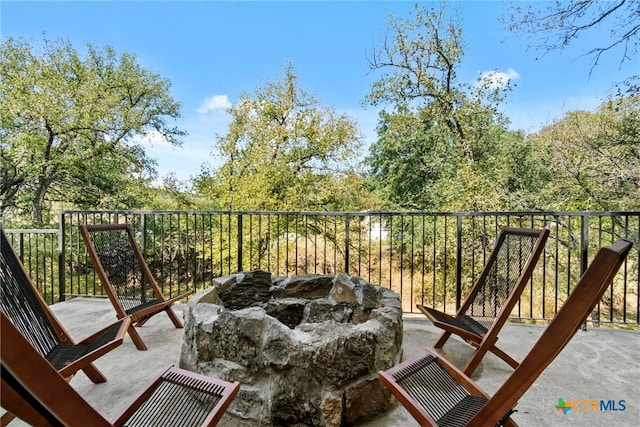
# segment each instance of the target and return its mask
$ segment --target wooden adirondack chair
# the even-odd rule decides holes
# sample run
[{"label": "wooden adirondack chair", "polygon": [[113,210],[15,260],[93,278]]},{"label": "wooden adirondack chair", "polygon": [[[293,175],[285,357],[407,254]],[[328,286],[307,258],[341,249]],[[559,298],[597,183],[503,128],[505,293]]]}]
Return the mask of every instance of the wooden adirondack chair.
[{"label": "wooden adirondack chair", "polygon": [[581,327],[611,283],[632,247],[630,242],[622,240],[600,250],[563,306],[524,359],[500,388],[490,397],[470,378],[436,353],[428,350],[424,354],[408,360],[386,371],[379,373],[379,378],[398,400],[422,426],[472,426],[517,425],[509,418],[518,400],[530,387],[538,377],[563,349]]},{"label": "wooden adirondack chair", "polygon": [[[111,325],[76,343],[55,316],[33,284],[19,258],[11,246],[3,229],[0,226],[0,308],[20,332],[34,347],[65,378],[70,379],[81,369],[95,383],[105,382],[106,378],[92,363],[101,356],[119,346],[130,324],[130,317],[125,317]],[[13,417],[7,413],[2,416],[0,424],[5,426]]]},{"label": "wooden adirondack chair", "polygon": [[135,240],[130,224],[105,224],[101,225],[80,225],[80,231],[97,274],[116,312],[117,318],[131,317],[132,323],[128,332],[137,348],[143,351],[147,348],[142,339],[135,329],[135,326],[141,326],[153,316],[164,311],[169,317],[176,328],[182,328],[183,324],[171,307],[174,303],[192,294],[193,290],[165,300],[164,296],[149,268],[140,249]]},{"label": "wooden adirondack chair", "polygon": [[518,362],[496,346],[498,334],[514,308],[531,276],[549,235],[548,229],[503,228],[495,242],[494,247],[481,273],[466,299],[454,316],[423,305],[418,304],[417,308],[431,320],[434,325],[445,331],[433,347],[441,348],[452,334],[456,334],[477,348],[463,370],[465,374],[471,375],[487,352],[492,352],[514,368],[518,367]]},{"label": "wooden adirondack chair", "polygon": [[37,426],[95,427],[110,426],[148,426],[169,427],[216,426],[240,388],[238,382],[230,383],[177,368],[171,367],[159,376],[112,422],[108,421],[87,402],[79,394],[23,336],[4,313],[0,311],[1,329],[0,357],[1,365],[0,402],[3,407],[30,425]]}]

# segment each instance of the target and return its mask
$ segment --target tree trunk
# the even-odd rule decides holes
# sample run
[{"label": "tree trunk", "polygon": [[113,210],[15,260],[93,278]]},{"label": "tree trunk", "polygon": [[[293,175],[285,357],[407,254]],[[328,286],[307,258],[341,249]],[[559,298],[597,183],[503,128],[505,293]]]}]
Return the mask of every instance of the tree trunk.
[{"label": "tree trunk", "polygon": [[46,193],[51,183],[51,181],[41,177],[40,178],[37,185],[34,191],[34,195],[30,215],[31,219],[34,223],[39,225],[43,224],[43,217],[42,215],[44,202]]}]

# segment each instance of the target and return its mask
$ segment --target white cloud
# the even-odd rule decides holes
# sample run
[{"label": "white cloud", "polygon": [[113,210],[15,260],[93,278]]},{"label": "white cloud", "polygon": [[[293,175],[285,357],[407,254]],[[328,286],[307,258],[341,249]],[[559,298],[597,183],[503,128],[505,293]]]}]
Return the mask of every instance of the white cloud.
[{"label": "white cloud", "polygon": [[502,71],[495,70],[483,73],[480,77],[478,83],[486,88],[497,89],[506,87],[510,81],[520,78],[520,74],[511,68],[508,68],[506,72]]},{"label": "white cloud", "polygon": [[221,110],[219,109],[225,110],[233,105],[231,103],[228,99],[228,95],[214,95],[204,99],[197,111],[200,114],[205,114],[212,111]]}]

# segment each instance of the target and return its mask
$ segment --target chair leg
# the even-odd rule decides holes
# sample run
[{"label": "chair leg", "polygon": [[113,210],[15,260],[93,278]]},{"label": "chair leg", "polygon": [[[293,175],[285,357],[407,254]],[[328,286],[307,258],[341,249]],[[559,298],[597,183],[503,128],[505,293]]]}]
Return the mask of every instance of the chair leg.
[{"label": "chair leg", "polygon": [[467,363],[463,371],[467,376],[471,376],[486,353],[491,352],[500,358],[514,369],[520,366],[518,362],[496,346],[495,347],[496,338],[491,346],[485,341],[479,344],[469,342],[476,347],[476,350],[471,358]]},{"label": "chair leg", "polygon": [[519,366],[519,362],[518,362],[506,353],[497,347],[496,346],[492,346],[489,350],[508,364],[513,368],[515,369]]},{"label": "chair leg", "polygon": [[137,349],[142,351],[147,350],[147,348],[140,336],[135,329],[134,325],[132,324],[131,324],[128,329],[127,331],[135,345]]},{"label": "chair leg", "polygon": [[451,332],[449,332],[445,331],[441,336],[438,341],[434,344],[434,348],[441,348],[446,342],[451,335]]},{"label": "chair leg", "polygon": [[470,341],[467,342],[477,348],[473,355],[469,360],[466,365],[463,371],[467,376],[471,376],[475,370],[486,353],[492,349],[497,341],[497,337],[493,334],[486,334],[483,338],[481,342],[477,343]]},{"label": "chair leg", "polygon": [[13,414],[9,412],[5,412],[0,418],[0,427],[4,427],[6,426],[12,421],[16,418]]},{"label": "chair leg", "polygon": [[83,371],[92,382],[97,384],[98,383],[106,382],[107,378],[92,364],[91,364],[81,369],[83,370]]},{"label": "chair leg", "polygon": [[466,375],[470,377],[476,369],[477,367],[488,350],[486,347],[476,347],[476,350],[465,366],[463,371]]},{"label": "chair leg", "polygon": [[166,308],[166,312],[169,317],[176,328],[182,328],[184,327],[182,322],[177,315],[172,309],[171,307]]}]

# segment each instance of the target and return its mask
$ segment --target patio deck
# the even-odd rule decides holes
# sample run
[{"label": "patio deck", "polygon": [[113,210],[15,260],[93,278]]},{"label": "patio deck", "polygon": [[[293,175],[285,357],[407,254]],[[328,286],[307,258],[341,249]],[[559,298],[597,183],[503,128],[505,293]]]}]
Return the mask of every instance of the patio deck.
[{"label": "patio deck", "polygon": [[[521,426],[600,426],[604,425],[627,426],[640,425],[640,332],[591,327],[587,332],[579,331],[572,341],[521,399],[512,418]],[[138,331],[150,350],[137,351],[130,338],[126,337],[123,345],[98,360],[95,365],[109,378],[106,383],[95,385],[81,372],[72,379],[71,384],[108,419],[112,419],[153,377],[171,364],[178,364],[183,330],[174,328],[166,315],[157,315]],[[108,300],[79,298],[53,305],[52,309],[73,337],[81,338],[114,321],[115,314]],[[502,348],[520,361],[543,331],[544,326],[509,323],[502,329],[500,343]],[[404,319],[404,358],[411,357],[434,343],[440,332],[422,317],[411,316]],[[489,393],[493,393],[513,370],[494,355],[487,354],[472,377]],[[396,403],[387,412],[360,425],[372,427],[393,426],[409,427],[418,425],[402,406]],[[625,410],[591,411],[570,410],[566,415],[554,408],[560,398],[569,401],[582,400],[615,401],[615,409],[622,409],[618,401],[624,400]],[[442,351],[446,357],[461,368],[473,349],[456,337],[452,337]],[[247,427],[253,425],[225,415],[220,427]],[[17,427],[25,424],[16,419],[9,425]],[[180,315],[185,305],[177,304],[176,309]]]}]

